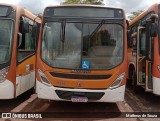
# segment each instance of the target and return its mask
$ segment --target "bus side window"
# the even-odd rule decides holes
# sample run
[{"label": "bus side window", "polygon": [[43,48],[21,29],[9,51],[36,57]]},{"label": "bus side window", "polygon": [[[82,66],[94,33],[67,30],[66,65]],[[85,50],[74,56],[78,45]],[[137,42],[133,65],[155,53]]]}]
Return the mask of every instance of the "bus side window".
[{"label": "bus side window", "polygon": [[[19,47],[18,48],[18,62],[20,62],[24,60],[28,57],[34,54],[35,52],[35,43],[32,35],[33,31],[32,33],[33,25],[33,21],[27,18],[19,18],[21,19],[21,20],[19,28],[19,31],[22,35],[22,41]],[[27,32],[23,31],[22,28],[23,24],[22,23],[24,20],[25,19],[29,22],[29,31]]]},{"label": "bus side window", "polygon": [[132,36],[131,41],[132,47],[135,51],[137,48],[137,33],[133,33]]},{"label": "bus side window", "polygon": [[146,53],[145,54],[146,48],[146,33],[143,29],[140,34],[140,40],[139,44],[140,48],[139,46],[140,50],[140,54],[145,55]]},{"label": "bus side window", "polygon": [[135,51],[137,47],[137,26],[135,25],[131,27],[130,28],[128,32],[130,32],[127,34],[131,37],[129,38],[128,39],[128,46],[129,48],[133,48]]}]

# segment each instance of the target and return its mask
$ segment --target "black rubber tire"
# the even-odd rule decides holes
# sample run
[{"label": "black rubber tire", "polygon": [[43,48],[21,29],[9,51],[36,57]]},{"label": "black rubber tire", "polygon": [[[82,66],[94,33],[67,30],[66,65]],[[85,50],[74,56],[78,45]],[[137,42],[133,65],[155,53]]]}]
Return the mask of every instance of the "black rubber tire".
[{"label": "black rubber tire", "polygon": [[130,69],[129,68],[128,77],[126,84],[128,87],[132,87],[132,70]]},{"label": "black rubber tire", "polygon": [[137,93],[139,92],[139,88],[137,84],[137,75],[135,70],[133,68],[132,75],[132,82],[133,90],[136,94]]},{"label": "black rubber tire", "polygon": [[31,93],[35,94],[36,92],[36,86],[35,86],[30,89]]}]

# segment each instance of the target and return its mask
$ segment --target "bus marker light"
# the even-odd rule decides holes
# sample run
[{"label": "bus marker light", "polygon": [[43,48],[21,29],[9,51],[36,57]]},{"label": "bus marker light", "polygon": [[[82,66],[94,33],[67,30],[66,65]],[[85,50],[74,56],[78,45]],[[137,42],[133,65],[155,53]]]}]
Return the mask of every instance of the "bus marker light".
[{"label": "bus marker light", "polygon": [[10,67],[7,67],[1,70],[0,71],[0,83],[4,82],[6,80],[6,76],[8,72],[9,68]]},{"label": "bus marker light", "polygon": [[114,89],[120,86],[121,83],[125,75],[125,72],[120,75],[119,76],[112,84],[110,87],[110,89]]},{"label": "bus marker light", "polygon": [[52,86],[51,85],[49,81],[43,72],[39,69],[38,70],[38,74],[39,72],[40,79],[42,83],[48,86]]}]

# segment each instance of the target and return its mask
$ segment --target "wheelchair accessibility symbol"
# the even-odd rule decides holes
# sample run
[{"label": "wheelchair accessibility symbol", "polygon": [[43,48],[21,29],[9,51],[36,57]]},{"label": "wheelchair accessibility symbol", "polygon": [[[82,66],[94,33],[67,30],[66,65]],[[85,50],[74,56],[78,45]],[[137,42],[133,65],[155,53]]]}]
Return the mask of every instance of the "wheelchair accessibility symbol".
[{"label": "wheelchair accessibility symbol", "polygon": [[89,61],[82,61],[82,69],[89,69]]}]

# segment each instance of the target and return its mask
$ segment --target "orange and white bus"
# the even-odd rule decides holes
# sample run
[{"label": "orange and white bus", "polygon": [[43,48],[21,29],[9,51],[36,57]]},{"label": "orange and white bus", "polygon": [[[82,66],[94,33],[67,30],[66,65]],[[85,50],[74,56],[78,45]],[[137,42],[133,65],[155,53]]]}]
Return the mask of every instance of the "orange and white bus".
[{"label": "orange and white bus", "polygon": [[131,21],[129,25],[131,37],[128,41],[128,77],[132,82],[134,90],[137,91],[139,86],[144,87],[146,92],[151,92],[157,95],[160,95],[160,46],[160,4],[154,4],[145,11]]},{"label": "orange and white bus", "polygon": [[[41,20],[40,22],[39,18],[28,11],[15,5],[4,4],[0,4],[0,99],[11,99],[15,98],[21,94],[34,87],[35,83],[35,53],[37,41],[38,33],[38,25],[40,25]],[[34,29],[34,34],[33,35],[33,31]],[[34,24],[34,28],[33,27]]]},{"label": "orange and white bus", "polygon": [[118,8],[112,8],[99,6],[83,5],[63,5],[59,6],[55,6],[47,7],[44,11],[40,33],[39,42],[37,52],[37,58],[36,81],[36,90],[39,98],[53,100],[59,100],[77,102],[97,101],[98,102],[113,102],[120,101],[124,100],[125,85],[126,81],[127,59],[127,26],[126,21],[125,14],[123,10]]}]

